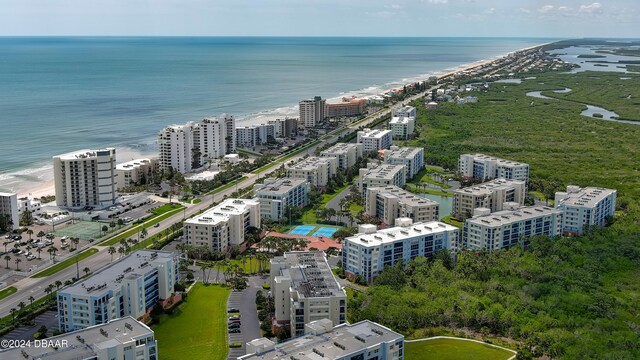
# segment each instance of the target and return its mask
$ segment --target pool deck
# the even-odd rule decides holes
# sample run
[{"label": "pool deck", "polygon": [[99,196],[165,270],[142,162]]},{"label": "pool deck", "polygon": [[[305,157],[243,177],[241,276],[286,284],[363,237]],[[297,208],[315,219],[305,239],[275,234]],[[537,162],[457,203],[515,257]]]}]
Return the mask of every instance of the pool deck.
[{"label": "pool deck", "polygon": [[[316,237],[306,235],[286,234],[272,231],[265,233],[265,236],[269,236],[285,238],[289,238],[304,239],[309,241],[305,249],[308,250],[311,248],[315,248],[322,251],[326,250],[330,247],[333,247],[339,250],[341,249],[341,245],[332,239],[324,236]],[[257,248],[259,244],[255,244],[251,247],[255,247]]]}]

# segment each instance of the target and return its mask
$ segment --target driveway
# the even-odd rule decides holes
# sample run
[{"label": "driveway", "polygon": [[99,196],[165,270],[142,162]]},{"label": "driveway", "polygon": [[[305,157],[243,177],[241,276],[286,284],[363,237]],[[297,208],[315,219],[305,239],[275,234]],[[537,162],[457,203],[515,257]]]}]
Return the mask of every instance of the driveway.
[{"label": "driveway", "polygon": [[47,332],[48,336],[52,336],[53,331],[58,329],[58,324],[57,313],[52,310],[43,313],[35,318],[35,326],[21,326],[4,335],[3,338],[5,339],[18,340],[34,340],[33,336],[38,330],[42,325],[46,326],[48,330]]},{"label": "driveway", "polygon": [[340,211],[340,201],[345,198],[350,194],[350,190],[351,186],[348,186],[341,192],[328,202],[325,206],[325,208],[332,208],[338,211]]},{"label": "driveway", "polygon": [[256,308],[255,299],[257,291],[262,290],[262,284],[268,281],[268,276],[250,276],[247,282],[247,288],[241,292],[233,291],[228,298],[227,308],[234,307],[240,309],[241,321],[241,333],[232,333],[228,334],[229,338],[229,343],[236,342],[242,342],[242,348],[230,348],[227,360],[234,360],[241,356],[245,355],[246,351],[246,343],[252,340],[262,337]]}]

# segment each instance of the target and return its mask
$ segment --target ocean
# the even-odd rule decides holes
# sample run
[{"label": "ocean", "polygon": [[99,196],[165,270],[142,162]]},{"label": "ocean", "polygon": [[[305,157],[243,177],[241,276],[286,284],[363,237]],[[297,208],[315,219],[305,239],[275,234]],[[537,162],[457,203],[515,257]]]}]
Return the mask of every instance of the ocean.
[{"label": "ocean", "polygon": [[315,96],[333,98],[349,95],[370,95],[461,66],[553,40],[530,38],[376,38],[270,37],[3,37],[0,41],[0,190],[21,192],[52,180],[51,156],[85,148],[117,147],[119,163],[136,157],[154,155],[156,151],[156,134],[164,127],[223,113],[236,115],[238,125],[263,122],[276,117],[297,115],[297,101]]}]

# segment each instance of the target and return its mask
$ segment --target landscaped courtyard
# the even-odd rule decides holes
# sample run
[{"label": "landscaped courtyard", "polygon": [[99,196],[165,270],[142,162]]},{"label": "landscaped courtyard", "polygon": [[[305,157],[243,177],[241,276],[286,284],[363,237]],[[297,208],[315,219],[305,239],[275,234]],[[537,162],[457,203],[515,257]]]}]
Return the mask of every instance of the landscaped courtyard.
[{"label": "landscaped courtyard", "polygon": [[199,359],[206,360],[222,360],[226,358],[228,352],[227,337],[226,304],[231,289],[215,285],[206,286],[198,282],[190,291],[185,302],[179,306],[172,314],[161,316],[159,324],[152,326],[158,343],[158,350],[160,358],[164,360]]}]

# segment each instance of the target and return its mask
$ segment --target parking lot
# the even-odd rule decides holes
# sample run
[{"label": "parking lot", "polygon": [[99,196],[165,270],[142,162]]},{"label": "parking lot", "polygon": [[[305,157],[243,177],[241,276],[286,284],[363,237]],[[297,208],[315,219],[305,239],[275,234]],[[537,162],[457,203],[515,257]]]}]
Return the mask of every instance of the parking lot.
[{"label": "parking lot", "polygon": [[227,302],[227,309],[234,308],[240,310],[239,314],[241,323],[240,332],[230,332],[235,330],[229,329],[229,343],[238,342],[242,343],[242,348],[230,348],[227,359],[236,359],[245,354],[246,342],[262,337],[259,322],[257,315],[257,310],[255,302],[256,294],[266,280],[260,276],[253,276],[248,279],[246,290],[240,291],[233,291],[230,295]]},{"label": "parking lot", "polygon": [[5,339],[18,340],[34,340],[33,335],[38,331],[40,327],[44,325],[48,329],[47,333],[50,337],[53,333],[53,331],[58,329],[58,320],[56,311],[51,310],[43,313],[35,318],[35,325],[31,326],[21,326],[11,331],[3,336]]}]

